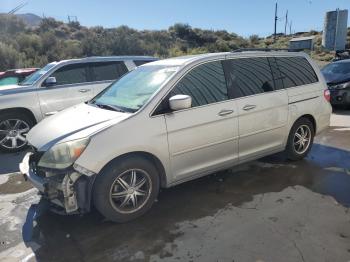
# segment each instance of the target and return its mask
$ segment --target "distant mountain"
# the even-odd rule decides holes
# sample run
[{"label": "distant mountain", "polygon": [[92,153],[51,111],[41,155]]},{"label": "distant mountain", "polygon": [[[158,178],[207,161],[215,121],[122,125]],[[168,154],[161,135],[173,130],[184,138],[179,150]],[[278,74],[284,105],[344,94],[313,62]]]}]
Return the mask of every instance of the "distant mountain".
[{"label": "distant mountain", "polygon": [[16,14],[16,16],[22,19],[25,24],[29,27],[35,27],[39,25],[42,20],[43,19],[39,16],[31,13],[27,13],[23,14]]}]

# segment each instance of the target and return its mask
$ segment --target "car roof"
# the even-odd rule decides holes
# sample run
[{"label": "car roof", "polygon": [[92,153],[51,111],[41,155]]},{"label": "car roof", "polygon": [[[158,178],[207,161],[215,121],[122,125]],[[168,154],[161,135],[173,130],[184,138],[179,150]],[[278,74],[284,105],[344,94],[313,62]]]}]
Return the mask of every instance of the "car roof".
[{"label": "car roof", "polygon": [[63,63],[67,63],[71,62],[78,63],[95,62],[112,61],[116,61],[135,60],[142,60],[155,61],[159,59],[154,57],[148,56],[92,56],[90,57],[80,58],[74,59],[70,59],[58,61],[56,63],[58,64]]},{"label": "car roof", "polygon": [[171,58],[160,60],[142,65],[143,66],[150,66],[154,65],[167,66],[183,66],[199,61],[214,59],[232,58],[237,57],[259,57],[264,56],[269,57],[274,56],[307,56],[305,53],[301,52],[274,51],[273,51],[241,51],[236,53],[234,52],[230,52],[210,53],[194,55],[183,56]]}]

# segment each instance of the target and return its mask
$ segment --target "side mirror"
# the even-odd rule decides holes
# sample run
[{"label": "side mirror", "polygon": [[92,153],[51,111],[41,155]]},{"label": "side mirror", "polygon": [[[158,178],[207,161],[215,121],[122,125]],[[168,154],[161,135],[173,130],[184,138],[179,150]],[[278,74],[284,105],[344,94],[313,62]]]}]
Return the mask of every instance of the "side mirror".
[{"label": "side mirror", "polygon": [[183,95],[179,94],[181,95],[176,95],[169,98],[169,105],[171,110],[174,111],[191,108],[192,104],[192,99],[190,96],[186,95]]},{"label": "side mirror", "polygon": [[48,87],[55,85],[56,85],[57,82],[55,77],[48,77],[45,81],[45,86]]}]

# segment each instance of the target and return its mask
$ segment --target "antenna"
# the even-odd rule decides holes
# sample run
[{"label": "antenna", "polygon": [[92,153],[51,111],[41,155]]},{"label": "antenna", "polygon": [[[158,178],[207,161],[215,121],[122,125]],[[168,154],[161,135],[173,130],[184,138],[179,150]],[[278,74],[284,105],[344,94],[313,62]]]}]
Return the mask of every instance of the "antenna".
[{"label": "antenna", "polygon": [[15,13],[29,3],[27,2],[23,2],[8,12],[8,14],[15,14]]}]

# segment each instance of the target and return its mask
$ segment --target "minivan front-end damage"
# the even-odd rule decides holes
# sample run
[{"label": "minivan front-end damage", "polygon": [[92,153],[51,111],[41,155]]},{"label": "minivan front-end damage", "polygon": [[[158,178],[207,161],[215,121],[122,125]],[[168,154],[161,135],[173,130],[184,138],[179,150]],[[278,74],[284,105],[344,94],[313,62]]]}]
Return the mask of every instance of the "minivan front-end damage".
[{"label": "minivan front-end damage", "polygon": [[40,194],[51,203],[50,207],[53,212],[64,214],[78,214],[90,212],[91,195],[93,183],[96,176],[93,172],[87,170],[77,165],[72,166],[63,170],[57,170],[39,167],[38,163],[42,155],[40,152],[28,152],[20,165],[20,172],[24,175],[25,179],[30,181],[32,185],[38,189]]}]

